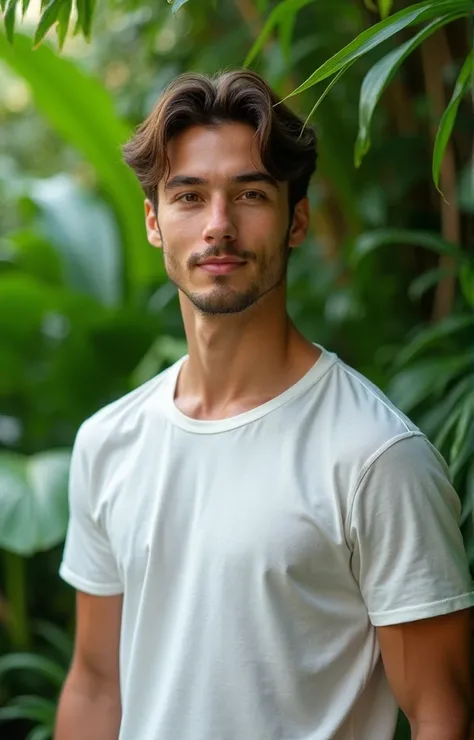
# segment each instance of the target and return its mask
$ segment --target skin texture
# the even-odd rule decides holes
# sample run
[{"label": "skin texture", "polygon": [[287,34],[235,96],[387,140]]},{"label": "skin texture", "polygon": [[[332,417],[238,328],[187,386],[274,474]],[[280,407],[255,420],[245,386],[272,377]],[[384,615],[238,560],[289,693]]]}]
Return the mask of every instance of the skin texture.
[{"label": "skin texture", "polygon": [[119,646],[123,596],[93,596],[77,591],[76,608],[76,623],[75,646],[72,664],[59,701],[54,740],[113,740],[117,740],[121,717],[119,670]]},{"label": "skin texture", "polygon": [[377,628],[377,635],[387,676],[397,701],[409,720],[414,740],[468,740],[472,706],[472,690],[470,670],[471,642],[471,610],[463,610],[455,613],[398,625]]}]

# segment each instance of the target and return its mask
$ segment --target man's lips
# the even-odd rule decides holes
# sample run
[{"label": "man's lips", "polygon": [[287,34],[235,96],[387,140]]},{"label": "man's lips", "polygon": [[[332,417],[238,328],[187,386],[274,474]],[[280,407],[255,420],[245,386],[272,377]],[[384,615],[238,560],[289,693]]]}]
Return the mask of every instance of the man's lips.
[{"label": "man's lips", "polygon": [[245,261],[230,257],[225,257],[221,258],[211,258],[199,263],[199,267],[200,267],[207,272],[214,274],[226,274],[234,271],[246,263]]}]

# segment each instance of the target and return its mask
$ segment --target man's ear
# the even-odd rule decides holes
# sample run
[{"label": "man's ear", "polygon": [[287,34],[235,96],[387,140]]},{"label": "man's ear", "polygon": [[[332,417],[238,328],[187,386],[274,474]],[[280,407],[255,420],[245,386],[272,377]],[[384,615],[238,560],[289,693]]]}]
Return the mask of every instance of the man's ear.
[{"label": "man's ear", "polygon": [[162,248],[162,240],[155,209],[153,205],[149,199],[145,199],[145,219],[147,238],[151,245],[157,248]]},{"label": "man's ear", "polygon": [[289,247],[297,247],[306,239],[310,221],[310,209],[309,200],[306,196],[298,202],[295,207],[289,237]]}]

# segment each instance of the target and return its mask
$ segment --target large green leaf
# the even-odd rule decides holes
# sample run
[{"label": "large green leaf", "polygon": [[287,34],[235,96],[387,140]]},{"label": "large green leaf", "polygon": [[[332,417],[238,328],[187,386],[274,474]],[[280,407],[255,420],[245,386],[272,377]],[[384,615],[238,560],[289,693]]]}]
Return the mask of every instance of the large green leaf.
[{"label": "large green leaf", "polygon": [[54,244],[62,259],[67,283],[75,289],[96,298],[105,305],[116,305],[123,300],[120,241],[115,222],[106,206],[96,197],[79,188],[73,180],[64,174],[49,179],[33,181],[30,188],[31,197],[40,208],[41,214],[39,220],[41,230],[51,244]]},{"label": "large green leaf", "polygon": [[474,50],[468,56],[463,65],[458,76],[452,96],[448,105],[442,117],[438,130],[435,142],[432,165],[432,174],[435,185],[439,190],[439,182],[441,166],[447,144],[452,132],[460,102],[468,89],[471,81],[473,68]]},{"label": "large green leaf", "polygon": [[359,128],[355,148],[355,163],[357,167],[361,164],[362,159],[367,153],[370,147],[370,127],[373,114],[381,96],[403,62],[425,39],[441,27],[457,17],[456,15],[447,15],[441,19],[437,19],[424,28],[412,38],[389,53],[373,66],[364,78],[361,88],[359,106]]},{"label": "large green leaf", "polygon": [[407,27],[439,17],[445,14],[469,14],[472,9],[471,0],[429,0],[404,9],[364,31],[351,42],[325,62],[287,97],[291,97],[304,91],[327,78],[361,57]]},{"label": "large green leaf", "polygon": [[463,256],[462,252],[458,246],[443,239],[440,235],[435,232],[418,231],[399,229],[380,229],[361,234],[354,241],[351,254],[351,261],[354,265],[358,263],[360,259],[369,253],[383,246],[392,245],[407,245],[409,244],[424,247],[439,254],[447,255],[456,260],[461,260]]},{"label": "large green leaf", "polygon": [[99,81],[85,74],[76,64],[58,56],[47,45],[43,45],[34,52],[31,47],[31,41],[23,35],[16,35],[14,47],[11,47],[4,35],[0,33],[0,55],[31,87],[38,108],[61,135],[78,149],[95,168],[105,192],[114,209],[121,231],[124,248],[125,274],[133,289],[165,276],[155,251],[148,246],[145,236],[143,210],[143,196],[134,175],[121,160],[120,147],[130,134],[128,126],[120,120],[114,110],[112,100]]},{"label": "large green leaf", "polygon": [[0,453],[0,547],[8,551],[22,555],[31,555],[37,552],[46,550],[60,543],[66,534],[68,516],[67,485],[69,472],[70,456],[69,451],[57,450],[38,454],[31,457],[4,451]]},{"label": "large green leaf", "polygon": [[244,63],[244,67],[249,67],[263,48],[266,42],[276,27],[285,22],[286,19],[293,18],[299,10],[315,1],[316,0],[282,0],[272,11],[265,23],[263,28],[246,57]]}]

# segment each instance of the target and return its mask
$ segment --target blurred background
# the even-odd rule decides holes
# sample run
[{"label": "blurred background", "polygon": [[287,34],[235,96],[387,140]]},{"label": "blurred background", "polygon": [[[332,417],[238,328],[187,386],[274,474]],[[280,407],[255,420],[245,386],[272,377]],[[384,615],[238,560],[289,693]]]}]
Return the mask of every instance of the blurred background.
[{"label": "blurred background", "polygon": [[[173,6],[163,0],[106,0],[98,3],[70,0],[35,1],[0,0],[5,19],[0,32],[0,718],[0,736],[6,740],[50,740],[56,700],[70,660],[74,630],[74,592],[57,577],[67,522],[67,484],[70,450],[79,424],[99,408],[136,387],[179,358],[186,350],[175,287],[167,283],[160,252],[151,248],[145,238],[142,195],[132,173],[121,163],[120,146],[154,105],[165,85],[181,71],[216,72],[250,63],[283,97],[303,88],[287,102],[305,118],[310,114],[319,136],[319,165],[311,187],[312,233],[290,262],[288,311],[306,336],[334,351],[380,386],[426,433],[446,458],[462,501],[462,529],[470,564],[474,567],[474,277],[473,100],[468,86],[472,69],[472,4],[463,0],[435,0],[421,3],[351,0],[174,0]],[[397,738],[410,737],[402,716]]]}]

